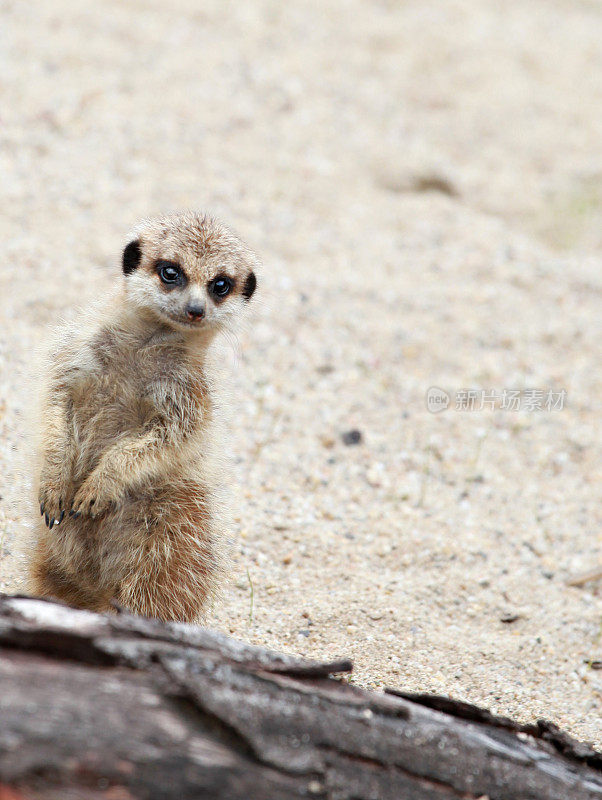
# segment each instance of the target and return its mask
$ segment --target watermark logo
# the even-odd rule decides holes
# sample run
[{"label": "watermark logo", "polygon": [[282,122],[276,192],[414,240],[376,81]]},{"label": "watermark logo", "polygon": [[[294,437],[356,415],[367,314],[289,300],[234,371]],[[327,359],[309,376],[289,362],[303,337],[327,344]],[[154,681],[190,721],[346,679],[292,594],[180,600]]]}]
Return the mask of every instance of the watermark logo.
[{"label": "watermark logo", "polygon": [[447,409],[451,400],[450,394],[441,388],[433,386],[427,390],[426,401],[428,411],[432,413],[438,413]]},{"label": "watermark logo", "polygon": [[514,412],[519,411],[533,412],[538,411],[560,411],[564,409],[568,392],[564,389],[557,390],[547,389],[509,389],[495,390],[473,389],[461,389],[451,393],[433,385],[426,392],[426,408],[431,413],[438,413],[449,408],[454,397],[454,411],[472,411],[497,410]]}]

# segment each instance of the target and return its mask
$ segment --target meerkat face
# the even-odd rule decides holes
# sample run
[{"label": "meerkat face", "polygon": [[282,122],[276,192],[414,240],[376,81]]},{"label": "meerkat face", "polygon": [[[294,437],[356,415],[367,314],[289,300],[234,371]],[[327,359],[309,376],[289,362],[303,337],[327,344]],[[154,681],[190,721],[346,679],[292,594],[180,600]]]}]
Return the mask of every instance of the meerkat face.
[{"label": "meerkat face", "polygon": [[188,212],[149,220],[137,227],[123,253],[123,270],[126,282],[126,296],[130,302],[152,312],[166,324],[186,332],[215,332],[232,326],[255,291],[257,259],[249,249],[230,231],[212,218]]}]

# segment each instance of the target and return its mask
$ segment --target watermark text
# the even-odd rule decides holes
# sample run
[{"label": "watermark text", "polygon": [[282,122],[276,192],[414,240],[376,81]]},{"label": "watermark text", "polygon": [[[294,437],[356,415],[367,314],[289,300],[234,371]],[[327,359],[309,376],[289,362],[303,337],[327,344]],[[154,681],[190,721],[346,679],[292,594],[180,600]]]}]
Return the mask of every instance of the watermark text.
[{"label": "watermark text", "polygon": [[507,388],[499,390],[489,389],[461,389],[451,392],[436,386],[431,386],[426,392],[426,405],[428,412],[437,413],[450,409],[462,412],[498,410],[512,412],[546,412],[560,411],[565,408],[567,393],[566,389],[511,389]]}]

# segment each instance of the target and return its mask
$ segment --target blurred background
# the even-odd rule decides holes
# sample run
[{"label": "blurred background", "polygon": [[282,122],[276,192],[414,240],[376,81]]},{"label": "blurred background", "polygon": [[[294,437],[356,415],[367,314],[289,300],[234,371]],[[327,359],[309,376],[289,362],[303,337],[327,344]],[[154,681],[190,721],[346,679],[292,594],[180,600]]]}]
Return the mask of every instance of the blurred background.
[{"label": "blurred background", "polygon": [[[120,253],[129,230],[142,216],[187,207],[208,209],[235,227],[265,261],[256,313],[237,348],[222,344],[231,397],[235,538],[232,579],[211,624],[241,638],[318,657],[350,654],[360,683],[450,694],[526,720],[542,715],[601,745],[602,672],[591,667],[602,658],[601,548],[602,4],[597,0],[449,0],[360,0],[284,3],[256,0],[246,3],[121,0],[82,4],[53,0],[36,5],[0,0],[0,235],[2,243],[0,361],[0,591],[22,591],[30,523],[15,501],[24,488],[18,465],[26,433],[24,408],[36,387],[31,356],[51,328],[118,278]],[[501,394],[504,389],[567,391],[564,408],[551,411],[455,410],[454,393],[467,388]],[[424,400],[430,386],[444,387],[453,399],[445,412],[430,414]]]}]

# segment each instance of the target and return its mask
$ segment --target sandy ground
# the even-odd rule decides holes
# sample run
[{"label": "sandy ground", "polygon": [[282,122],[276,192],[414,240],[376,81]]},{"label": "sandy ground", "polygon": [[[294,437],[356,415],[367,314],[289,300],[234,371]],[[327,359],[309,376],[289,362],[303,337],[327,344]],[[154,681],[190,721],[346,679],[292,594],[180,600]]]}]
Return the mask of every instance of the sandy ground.
[{"label": "sandy ground", "polygon": [[[0,235],[2,240],[0,362],[0,590],[22,590],[28,539],[27,516],[16,503],[27,481],[20,474],[34,351],[60,316],[68,317],[114,279],[126,231],[143,215],[189,206],[210,209],[235,226],[265,259],[261,303],[236,352],[223,344],[224,371],[230,375],[236,542],[232,581],[211,622],[243,639],[318,657],[352,655],[359,683],[451,694],[527,721],[542,715],[601,745],[602,674],[587,663],[602,656],[602,580],[569,587],[570,577],[601,564],[602,92],[602,4],[583,0],[344,2],[177,3],[131,1],[78,4],[54,0],[36,6],[4,0],[0,3]],[[548,411],[477,410],[455,410],[456,391],[567,390],[565,408]],[[447,411],[429,414],[424,395],[433,384],[452,393]],[[361,443],[344,445],[342,433],[361,430]]]}]

